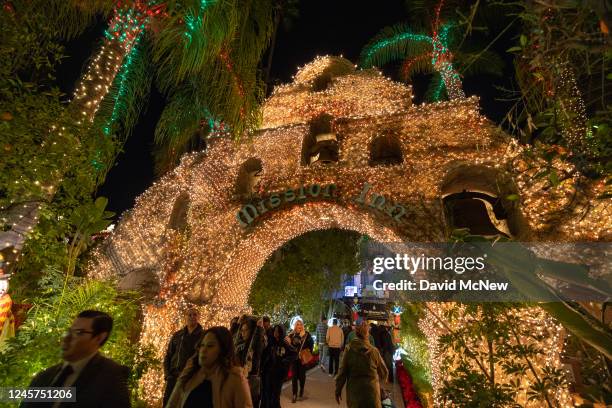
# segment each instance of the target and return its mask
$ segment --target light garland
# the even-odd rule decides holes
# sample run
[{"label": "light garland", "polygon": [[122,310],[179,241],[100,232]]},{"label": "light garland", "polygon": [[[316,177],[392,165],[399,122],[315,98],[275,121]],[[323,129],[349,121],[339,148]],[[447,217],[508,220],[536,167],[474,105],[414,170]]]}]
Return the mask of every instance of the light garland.
[{"label": "light garland", "polygon": [[[440,349],[438,340],[441,335],[447,334],[449,329],[454,331],[473,323],[462,311],[466,306],[450,302],[432,303],[427,303],[427,310],[424,318],[419,321],[419,327],[426,337],[430,352],[430,368],[432,376],[432,385],[434,392],[434,406],[439,407],[450,406],[441,399],[439,393],[444,381],[452,374],[452,368],[445,361],[457,362],[462,357],[450,349]],[[565,334],[563,327],[557,323],[540,308],[536,307],[511,309],[509,318],[524,332],[530,332],[529,336],[520,336],[521,345],[533,346],[544,351],[542,355],[530,358],[532,365],[541,376],[542,371],[551,368],[562,370],[561,357]],[[530,401],[527,392],[530,383],[534,383],[536,379],[531,372],[506,375],[499,363],[495,363],[496,383],[503,384],[518,383],[520,391],[515,402],[527,408],[538,408],[542,406],[540,401]],[[555,391],[548,396],[553,400],[554,406],[569,408],[574,406],[567,384],[553,390]],[[475,352],[488,353],[485,342],[469,343],[469,347]],[[446,320],[444,325],[440,322],[446,312],[453,310],[456,319]],[[516,341],[511,337],[508,344],[517,346]],[[473,369],[478,370],[476,364],[472,362]]]},{"label": "light garland", "polygon": [[[205,325],[228,324],[232,317],[248,311],[247,301],[251,285],[266,259],[284,243],[309,231],[332,228],[342,228],[365,234],[380,242],[440,242],[445,240],[446,229],[441,200],[442,190],[449,173],[467,166],[503,173],[521,152],[491,123],[478,113],[478,100],[474,97],[413,107],[410,87],[388,80],[375,70],[355,71],[350,61],[324,56],[299,71],[294,83],[276,88],[264,107],[262,130],[238,143],[225,139],[212,139],[206,152],[185,155],[180,165],[157,182],[137,199],[135,208],[125,216],[107,241],[99,248],[89,269],[89,276],[98,279],[119,277],[120,282],[128,282],[133,273],[146,273],[160,285],[160,292],[145,305],[141,345],[152,345],[161,358],[170,334],[179,328],[181,311],[191,304],[197,305]],[[337,187],[335,199],[299,203],[268,212],[251,228],[243,229],[235,217],[243,203],[237,198],[236,187],[241,166],[250,158],[258,158],[262,164],[260,192],[276,192],[302,185],[334,183]],[[302,145],[309,132],[309,122],[322,114],[332,115],[332,131],[338,135],[338,162],[331,165],[301,166]],[[365,181],[372,184],[372,190],[404,205],[409,221],[399,224],[385,214],[355,202]],[[369,166],[372,140],[381,135],[396,137],[402,149],[403,163],[389,166]],[[149,371],[143,379],[144,395],[152,405],[161,398],[161,373]],[[178,197],[188,207],[187,228],[181,232],[169,227],[170,219]],[[313,92],[312,86],[318,74],[335,69],[346,74],[334,77],[327,90]],[[519,177],[524,202],[538,195],[537,180]],[[537,226],[537,219],[528,203],[522,215]],[[442,377],[434,369],[431,376],[434,383]],[[588,233],[589,229],[578,222],[574,227]],[[593,232],[603,224],[594,220]],[[582,236],[562,235],[569,239],[577,239]],[[569,218],[561,231],[574,220]]]},{"label": "light garland", "polygon": [[126,58],[130,55],[140,36],[144,31],[153,16],[158,15],[162,9],[158,7],[149,7],[148,2],[136,0],[133,4],[116,7],[104,35],[105,39],[99,51],[88,67],[85,74],[75,88],[73,104],[80,112],[81,119],[76,124],[83,124],[93,121],[100,104],[109,91]]}]

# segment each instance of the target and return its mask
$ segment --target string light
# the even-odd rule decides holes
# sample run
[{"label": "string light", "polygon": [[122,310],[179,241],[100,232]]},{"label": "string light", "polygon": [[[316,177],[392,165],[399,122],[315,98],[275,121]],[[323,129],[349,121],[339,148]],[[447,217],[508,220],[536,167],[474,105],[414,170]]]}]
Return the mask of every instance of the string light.
[{"label": "string light", "polygon": [[[429,349],[431,381],[434,392],[434,407],[452,406],[452,401],[444,401],[439,394],[445,380],[449,380],[453,367],[461,361],[466,361],[463,355],[450,348],[439,348],[439,336],[458,331],[472,324],[478,324],[480,320],[478,314],[474,317],[464,311],[466,306],[450,302],[429,302],[427,306],[424,318],[419,320],[419,327],[426,337]],[[513,324],[520,328],[519,332],[520,344],[527,347],[534,347],[539,350],[543,350],[543,354],[530,355],[529,360],[540,377],[545,370],[553,369],[561,370],[563,366],[561,359],[565,334],[564,328],[538,307],[510,309],[508,313]],[[507,374],[502,366],[503,359],[495,363],[495,382],[499,384],[518,384],[518,392],[515,402],[527,408],[540,408],[543,402],[536,400],[530,400],[528,395],[529,385],[536,382],[536,378],[531,371]],[[567,383],[550,390],[548,395],[554,406],[569,408],[574,407]],[[488,344],[480,339],[476,341],[464,336],[467,345],[473,353],[488,355]],[[511,346],[518,346],[518,342],[511,337],[505,343]],[[473,369],[479,371],[478,365],[473,361],[468,359]],[[454,319],[445,318],[451,311]]]},{"label": "string light", "polygon": [[146,1],[136,1],[128,6],[119,4],[116,6],[108,28],[105,32],[104,41],[98,53],[88,66],[86,73],[77,85],[74,92],[73,105],[80,113],[81,119],[76,123],[80,124],[93,121],[100,104],[110,89],[125,60],[135,46],[139,37],[148,25],[151,17],[160,13],[161,9],[157,7],[150,7]]},{"label": "string light", "polygon": [[[144,320],[140,343],[154,347],[161,359],[170,335],[180,327],[182,311],[190,305],[196,304],[206,325],[227,325],[232,317],[248,311],[247,301],[252,282],[268,257],[284,243],[309,231],[333,228],[342,228],[365,234],[380,242],[440,242],[445,240],[446,230],[440,197],[448,174],[467,165],[502,173],[507,171],[516,172],[526,207],[519,209],[532,226],[538,226],[540,209],[532,206],[532,200],[539,199],[539,180],[525,175],[528,171],[513,163],[522,161],[523,151],[479,113],[478,99],[474,97],[418,106],[413,105],[411,87],[384,78],[377,70],[357,71],[349,61],[335,57],[321,57],[299,70],[293,83],[277,87],[263,107],[263,123],[260,131],[238,143],[228,139],[211,139],[207,151],[185,155],[179,166],[158,181],[137,199],[134,209],[125,215],[113,233],[97,251],[89,268],[89,276],[96,279],[119,278],[123,284],[142,274],[159,286],[159,292],[143,306]],[[291,204],[265,213],[252,228],[242,228],[235,216],[243,204],[236,193],[242,165],[251,158],[261,160],[262,168],[258,191],[271,193],[313,184],[336,184],[335,198]],[[332,115],[331,127],[338,139],[338,162],[330,165],[302,165],[303,144],[310,134],[310,123],[323,114]],[[355,203],[365,182],[372,184],[372,190],[404,206],[407,213],[404,222],[398,223],[382,211]],[[370,166],[370,146],[380,135],[395,137],[401,147],[403,164]],[[151,370],[143,378],[144,395],[151,404],[161,399],[161,372]],[[319,76],[331,72],[344,73],[333,78],[326,89],[314,92],[313,87]],[[441,374],[432,366],[432,382],[440,384]],[[187,213],[185,225],[175,221],[181,212]],[[589,228],[578,222],[574,228],[588,234]],[[593,231],[606,225],[594,219]],[[543,198],[540,205],[554,205]],[[565,225],[572,225],[573,219],[569,217]],[[429,347],[436,348],[432,336]]]}]

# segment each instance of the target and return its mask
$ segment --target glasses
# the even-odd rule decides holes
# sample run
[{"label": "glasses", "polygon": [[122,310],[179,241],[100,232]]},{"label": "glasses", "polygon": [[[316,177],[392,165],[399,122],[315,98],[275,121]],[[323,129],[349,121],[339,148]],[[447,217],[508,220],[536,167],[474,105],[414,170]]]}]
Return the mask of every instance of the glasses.
[{"label": "glasses", "polygon": [[79,329],[67,329],[64,334],[65,337],[72,336],[74,336],[79,337],[84,335],[85,334],[93,334],[94,332],[89,330]]}]

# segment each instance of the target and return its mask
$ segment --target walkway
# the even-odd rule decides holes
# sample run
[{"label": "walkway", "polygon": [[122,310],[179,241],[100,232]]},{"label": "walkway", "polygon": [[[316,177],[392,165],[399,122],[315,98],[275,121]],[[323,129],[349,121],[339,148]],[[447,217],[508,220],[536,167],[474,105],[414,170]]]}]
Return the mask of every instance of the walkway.
[{"label": "walkway", "polygon": [[[303,400],[293,404],[291,402],[292,393],[290,381],[284,384],[281,399],[281,406],[284,408],[328,408],[335,407],[346,408],[345,392],[343,391],[342,400],[340,405],[337,404],[334,398],[335,383],[333,378],[317,366],[307,372],[307,376],[304,396]],[[398,387],[391,384],[387,384],[386,389],[392,391],[394,401],[401,401],[401,394]],[[401,403],[396,403],[394,407],[401,408]]]}]

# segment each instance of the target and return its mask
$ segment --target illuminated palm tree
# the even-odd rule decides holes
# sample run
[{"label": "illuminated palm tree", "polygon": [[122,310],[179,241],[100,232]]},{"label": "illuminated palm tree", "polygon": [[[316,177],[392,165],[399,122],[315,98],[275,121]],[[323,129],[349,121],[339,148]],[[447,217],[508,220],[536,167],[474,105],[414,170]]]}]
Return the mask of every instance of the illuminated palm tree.
[{"label": "illuminated palm tree", "polygon": [[[458,27],[449,21],[445,22],[442,15],[443,1],[439,1],[434,8],[434,14],[431,18],[428,13],[419,13],[421,20],[431,20],[431,28],[429,33],[424,30],[414,30],[410,25],[404,23],[382,29],[363,49],[360,58],[360,65],[365,68],[376,66],[382,66],[392,61],[403,60],[400,75],[403,80],[408,81],[417,73],[434,74],[434,79],[428,88],[426,99],[436,101],[442,99],[445,93],[451,99],[464,98],[460,73],[470,74],[475,72],[501,75],[503,63],[497,54],[486,50],[475,52],[460,51],[452,37],[453,32]],[[420,11],[425,9],[422,5]]]}]

